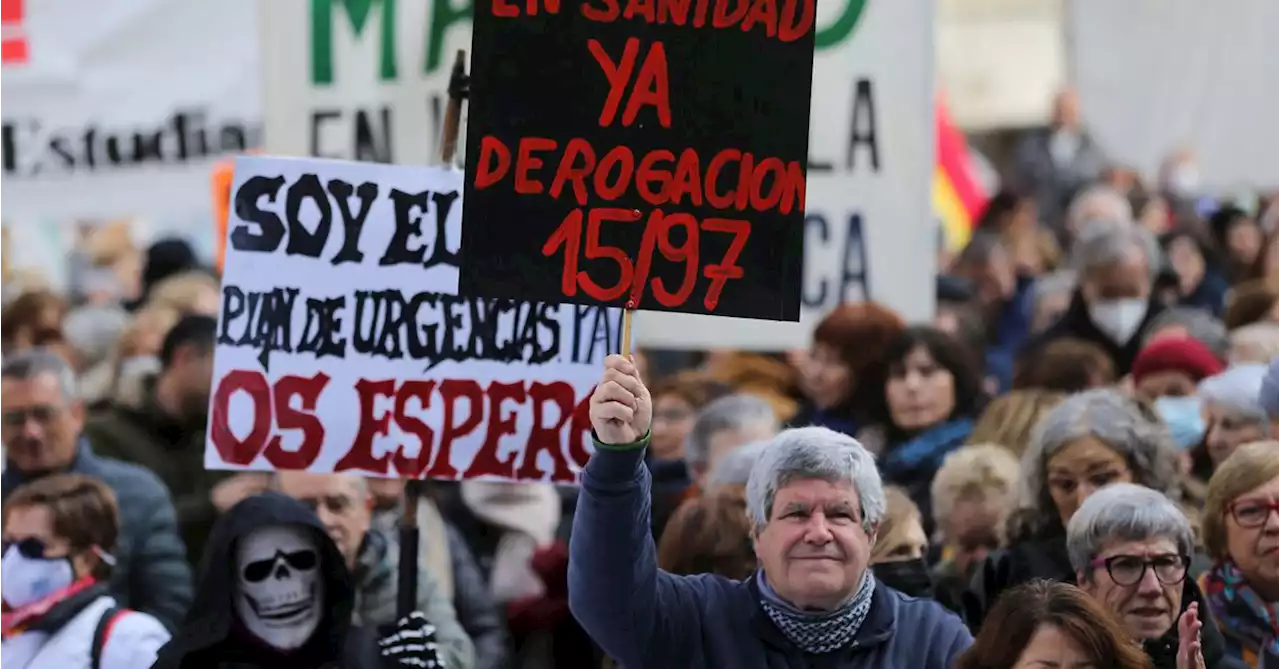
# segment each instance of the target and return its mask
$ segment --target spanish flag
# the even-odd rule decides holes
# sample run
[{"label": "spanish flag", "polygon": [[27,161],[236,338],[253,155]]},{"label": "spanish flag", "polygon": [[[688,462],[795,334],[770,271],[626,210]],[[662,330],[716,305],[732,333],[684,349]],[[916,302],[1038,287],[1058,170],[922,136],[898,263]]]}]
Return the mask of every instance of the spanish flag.
[{"label": "spanish flag", "polygon": [[940,100],[936,103],[935,119],[936,153],[932,198],[934,212],[944,228],[948,248],[959,249],[967,242],[979,216],[989,200],[990,195],[978,180],[976,168],[964,137],[951,121],[945,104]]}]

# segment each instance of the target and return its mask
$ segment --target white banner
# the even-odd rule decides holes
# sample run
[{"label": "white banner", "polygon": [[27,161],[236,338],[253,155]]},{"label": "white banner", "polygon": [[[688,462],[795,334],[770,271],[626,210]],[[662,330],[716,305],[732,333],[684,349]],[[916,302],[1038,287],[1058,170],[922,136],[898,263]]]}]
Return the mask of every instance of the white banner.
[{"label": "white banner", "polygon": [[456,296],[462,173],[451,169],[301,159],[240,158],[236,164],[204,466],[212,469],[301,470],[382,476],[573,482],[590,454],[587,402],[607,351],[620,347],[621,312],[613,309],[495,299],[472,300]]},{"label": "white banner", "polygon": [[841,302],[872,299],[894,308],[909,321],[927,320],[933,314],[938,228],[930,206],[935,147],[933,127],[934,81],[934,0],[837,0],[818,4],[818,33],[814,67],[807,194],[806,238],[801,322],[787,323],[648,312],[634,316],[635,340],[640,346],[686,349],[732,348],[773,351],[810,346],[809,336],[818,321]]},{"label": "white banner", "polygon": [[270,153],[405,164],[435,163],[451,68],[458,49],[469,49],[471,37],[471,3],[463,1],[437,0],[273,0],[261,2],[266,148]]},{"label": "white banner", "polygon": [[149,218],[166,229],[208,229],[212,213],[209,171],[216,157],[257,145],[260,131],[260,71],[255,0],[186,1],[178,0],[41,0],[22,4],[21,20],[11,27],[26,39],[27,56],[5,61],[3,72],[2,196],[6,224],[40,224],[59,219]]}]

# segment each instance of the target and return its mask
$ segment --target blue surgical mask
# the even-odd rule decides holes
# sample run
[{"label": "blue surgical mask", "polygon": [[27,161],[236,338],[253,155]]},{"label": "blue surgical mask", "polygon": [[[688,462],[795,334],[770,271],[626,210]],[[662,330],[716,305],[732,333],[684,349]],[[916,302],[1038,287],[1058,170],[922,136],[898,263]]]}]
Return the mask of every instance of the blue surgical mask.
[{"label": "blue surgical mask", "polygon": [[1203,416],[1200,398],[1196,396],[1188,396],[1180,397],[1166,396],[1158,398],[1155,402],[1155,409],[1169,428],[1175,442],[1180,449],[1186,450],[1199,444],[1203,438],[1206,428]]}]

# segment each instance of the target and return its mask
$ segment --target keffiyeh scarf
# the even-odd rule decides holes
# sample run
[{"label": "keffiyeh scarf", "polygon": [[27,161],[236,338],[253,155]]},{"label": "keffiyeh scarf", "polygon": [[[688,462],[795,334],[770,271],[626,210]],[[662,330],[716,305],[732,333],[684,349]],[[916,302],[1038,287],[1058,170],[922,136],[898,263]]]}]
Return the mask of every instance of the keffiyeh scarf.
[{"label": "keffiyeh scarf", "polygon": [[867,568],[854,598],[836,611],[818,614],[806,613],[785,602],[768,584],[762,571],[758,574],[761,596],[760,604],[763,610],[789,641],[802,650],[812,654],[826,653],[847,647],[854,639],[869,611],[875,586],[875,580]]},{"label": "keffiyeh scarf", "polygon": [[1211,570],[1204,575],[1202,587],[1210,612],[1225,635],[1239,642],[1244,649],[1258,656],[1257,668],[1274,666],[1275,659],[1280,653],[1278,645],[1277,622],[1268,605],[1249,585],[1243,572],[1230,560],[1216,562]]}]

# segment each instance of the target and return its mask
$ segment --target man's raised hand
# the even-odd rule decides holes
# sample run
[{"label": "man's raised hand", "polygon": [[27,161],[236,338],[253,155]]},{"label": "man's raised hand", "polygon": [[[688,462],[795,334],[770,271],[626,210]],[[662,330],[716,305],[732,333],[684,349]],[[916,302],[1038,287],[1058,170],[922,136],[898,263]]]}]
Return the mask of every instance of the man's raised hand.
[{"label": "man's raised hand", "polygon": [[603,443],[609,445],[623,445],[636,442],[648,433],[652,418],[652,405],[649,392],[639,377],[636,366],[627,358],[617,354],[606,357],[604,376],[590,399],[590,419],[597,438]]}]

